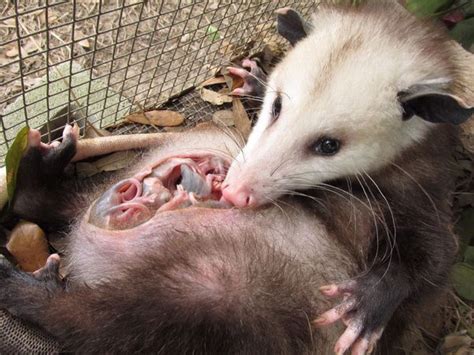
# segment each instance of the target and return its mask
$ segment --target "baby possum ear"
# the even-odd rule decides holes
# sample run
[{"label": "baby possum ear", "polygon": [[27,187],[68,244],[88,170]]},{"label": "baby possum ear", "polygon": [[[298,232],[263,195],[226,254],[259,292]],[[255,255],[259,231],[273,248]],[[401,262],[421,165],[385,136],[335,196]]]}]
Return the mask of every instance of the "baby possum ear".
[{"label": "baby possum ear", "polygon": [[307,22],[300,16],[298,12],[288,7],[287,7],[276,10],[275,12],[277,15],[277,29],[279,34],[290,42],[293,47],[297,42],[306,37],[311,28],[311,24]]},{"label": "baby possum ear", "polygon": [[399,93],[398,97],[403,109],[403,120],[409,119],[415,115],[427,121],[435,123],[442,123],[461,124],[471,117],[474,113],[474,107],[468,104],[461,98],[444,90],[443,88],[437,85],[415,85],[407,90]]}]

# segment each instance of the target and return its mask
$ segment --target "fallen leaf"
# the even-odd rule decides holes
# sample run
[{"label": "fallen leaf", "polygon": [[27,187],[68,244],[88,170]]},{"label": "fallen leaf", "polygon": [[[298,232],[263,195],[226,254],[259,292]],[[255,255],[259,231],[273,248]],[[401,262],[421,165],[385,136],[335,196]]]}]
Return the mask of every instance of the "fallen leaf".
[{"label": "fallen leaf", "polygon": [[470,301],[474,301],[474,267],[473,267],[466,263],[456,263],[453,268],[452,273],[453,284],[456,291],[461,297]]},{"label": "fallen leaf", "polygon": [[16,28],[16,20],[13,16],[13,18],[10,18],[3,21],[1,22],[6,26],[12,28]]},{"label": "fallen leaf", "polygon": [[210,90],[203,88],[200,91],[201,98],[205,101],[218,106],[222,105],[225,103],[231,103],[232,101],[232,97]]},{"label": "fallen leaf", "polygon": [[474,267],[474,246],[468,246],[465,251],[464,254],[464,262]]},{"label": "fallen leaf", "polygon": [[38,48],[39,44],[38,44],[34,41],[33,40],[29,40],[23,48],[22,46],[22,50],[28,54],[33,53],[41,49],[42,48]]},{"label": "fallen leaf", "polygon": [[7,250],[14,256],[19,266],[23,271],[32,272],[39,269],[44,266],[49,255],[49,249],[47,240],[44,232],[39,226],[33,223],[25,221],[21,221],[16,225],[12,231],[8,242],[6,246]]},{"label": "fallen leaf", "polygon": [[233,106],[232,110],[234,114],[235,126],[241,133],[243,137],[247,138],[251,130],[251,122],[245,109],[240,99],[238,98],[234,98],[233,101]]},{"label": "fallen leaf", "polygon": [[76,171],[77,175],[81,178],[90,177],[102,172],[107,172],[116,171],[124,168],[130,165],[136,157],[136,153],[132,151],[120,151],[106,156],[94,162],[80,162],[76,164]]},{"label": "fallen leaf", "polygon": [[5,55],[10,58],[12,58],[18,56],[19,53],[17,45],[15,45],[13,46],[5,52]]},{"label": "fallen leaf", "polygon": [[230,89],[228,87],[224,87],[222,88],[217,91],[219,94],[226,95],[230,94]]},{"label": "fallen leaf", "polygon": [[84,137],[82,138],[94,138],[108,136],[112,135],[112,133],[104,129],[101,129],[88,125],[86,129],[85,130]]},{"label": "fallen leaf", "polygon": [[184,121],[184,116],[180,113],[175,111],[167,110],[155,110],[146,112],[130,114],[124,118],[131,122],[139,123],[141,124],[158,126],[162,127],[177,126],[181,125]]},{"label": "fallen leaf", "polygon": [[450,32],[451,36],[460,43],[465,49],[469,49],[474,43],[474,18],[470,18],[456,24],[456,25]]},{"label": "fallen leaf", "polygon": [[230,91],[232,91],[243,86],[244,84],[244,80],[242,77],[231,75],[231,74],[227,72],[224,74],[224,78],[226,79],[227,88],[228,87]]},{"label": "fallen leaf", "polygon": [[227,127],[234,126],[235,124],[234,118],[234,114],[232,111],[228,110],[220,110],[213,113],[212,119],[215,123],[223,125]]},{"label": "fallen leaf", "polygon": [[200,88],[204,87],[218,84],[222,84],[226,83],[224,76],[217,76],[219,77],[214,77],[206,80],[197,87]]},{"label": "fallen leaf", "polygon": [[211,41],[215,41],[221,38],[221,36],[219,32],[217,27],[211,25],[207,27],[206,34]]},{"label": "fallen leaf", "polygon": [[407,0],[406,5],[407,9],[412,12],[416,15],[420,17],[424,17],[428,16],[433,15],[442,9],[449,7],[452,4],[453,0]]},{"label": "fallen leaf", "polygon": [[469,336],[467,335],[459,335],[455,334],[457,335],[450,335],[446,336],[443,343],[441,348],[444,354],[450,351],[456,350],[463,346],[471,344],[471,340]]},{"label": "fallen leaf", "polygon": [[180,126],[176,126],[174,127],[164,127],[164,130],[167,132],[181,132],[186,129],[184,128],[186,127]]},{"label": "fallen leaf", "polygon": [[78,44],[84,48],[89,49],[90,47],[90,43],[88,39],[84,39],[78,42]]}]

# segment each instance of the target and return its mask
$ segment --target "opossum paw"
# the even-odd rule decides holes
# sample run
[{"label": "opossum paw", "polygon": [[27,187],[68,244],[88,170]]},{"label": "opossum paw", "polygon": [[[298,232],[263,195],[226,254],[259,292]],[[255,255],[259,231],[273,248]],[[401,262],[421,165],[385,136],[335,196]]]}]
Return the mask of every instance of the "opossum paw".
[{"label": "opossum paw", "polygon": [[375,282],[374,277],[369,277],[356,280],[351,280],[337,284],[333,284],[321,287],[320,290],[322,294],[330,298],[337,297],[343,297],[342,302],[318,317],[313,323],[315,326],[323,326],[332,324],[340,319],[347,327],[336,343],[334,350],[336,354],[344,354],[347,350],[351,349],[351,354],[370,354],[374,349],[381,336],[386,324],[393,314],[394,310],[396,309],[390,297],[385,297],[386,292],[390,292],[390,288],[385,285],[383,281]]},{"label": "opossum paw", "polygon": [[242,78],[244,83],[242,87],[233,90],[231,94],[239,96],[245,96],[253,98],[263,98],[265,90],[265,84],[266,76],[265,72],[261,69],[256,61],[247,58],[243,60],[242,64],[242,68],[230,67],[227,68],[230,74]]},{"label": "opossum paw", "polygon": [[[76,123],[72,126],[68,124],[64,127],[63,134],[63,138],[61,142],[57,141],[47,144],[41,142],[41,135],[39,131],[34,129],[30,129],[28,136],[28,148],[23,160],[36,168],[39,167],[40,170],[45,170],[46,173],[53,171],[61,171],[72,159],[76,153],[76,146],[79,135],[79,127]],[[40,172],[35,171],[36,174]]]},{"label": "opossum paw", "polygon": [[5,309],[14,315],[23,316],[29,316],[29,313],[35,309],[35,305],[47,300],[56,292],[64,289],[64,283],[59,276],[59,257],[56,253],[49,257],[45,266],[33,273],[29,273],[21,271],[16,268],[9,262],[4,257],[0,256],[0,308]]}]

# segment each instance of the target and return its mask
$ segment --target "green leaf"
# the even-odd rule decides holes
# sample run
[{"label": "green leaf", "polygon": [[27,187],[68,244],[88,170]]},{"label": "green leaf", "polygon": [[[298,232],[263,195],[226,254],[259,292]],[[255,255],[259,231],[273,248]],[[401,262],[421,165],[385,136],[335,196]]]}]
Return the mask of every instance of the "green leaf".
[{"label": "green leaf", "polygon": [[466,244],[470,245],[470,241],[474,236],[474,208],[470,208],[466,209],[462,212],[461,217],[456,226],[456,232]]},{"label": "green leaf", "polygon": [[7,189],[9,202],[11,203],[15,191],[17,174],[21,159],[22,159],[23,155],[27,148],[28,143],[28,139],[29,127],[23,127],[18,133],[13,143],[9,149],[6,155],[5,161],[6,171]]},{"label": "green leaf", "polygon": [[474,17],[460,21],[450,32],[451,36],[463,46],[464,48],[469,49],[474,43]]},{"label": "green leaf", "polygon": [[464,252],[464,262],[468,264],[473,267],[474,267],[474,246],[468,246]]},{"label": "green leaf", "polygon": [[420,17],[426,17],[434,15],[438,12],[449,8],[453,4],[454,0],[407,0],[406,5],[407,9],[412,12],[416,15]]},{"label": "green leaf", "polygon": [[215,26],[210,25],[207,29],[206,34],[211,41],[213,41],[217,40],[221,38],[221,36],[218,30]]},{"label": "green leaf", "polygon": [[464,5],[462,8],[466,18],[468,18],[474,16],[474,1],[471,0],[464,4]]},{"label": "green leaf", "polygon": [[454,265],[452,272],[452,276],[455,290],[461,297],[470,301],[474,301],[474,267],[473,267],[466,263],[458,263]]}]

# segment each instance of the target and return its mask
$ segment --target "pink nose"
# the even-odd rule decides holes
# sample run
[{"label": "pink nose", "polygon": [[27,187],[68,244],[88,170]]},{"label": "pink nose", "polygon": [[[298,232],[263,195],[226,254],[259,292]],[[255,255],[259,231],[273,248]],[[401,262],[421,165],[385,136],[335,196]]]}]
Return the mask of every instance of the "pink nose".
[{"label": "pink nose", "polygon": [[224,185],[222,192],[224,198],[239,208],[252,206],[256,202],[251,190],[245,186],[238,186],[236,187],[232,185]]}]

